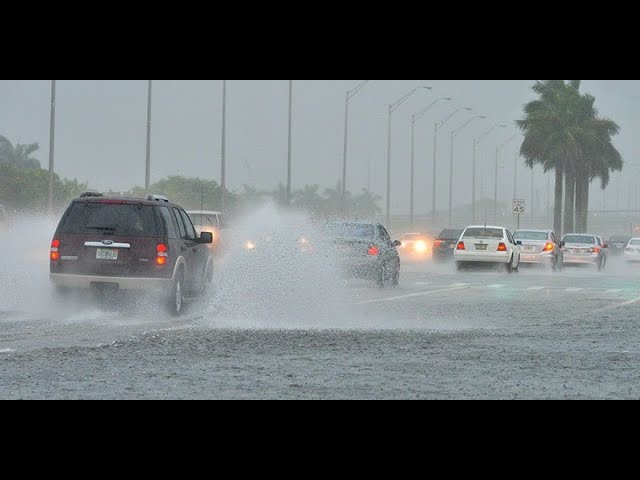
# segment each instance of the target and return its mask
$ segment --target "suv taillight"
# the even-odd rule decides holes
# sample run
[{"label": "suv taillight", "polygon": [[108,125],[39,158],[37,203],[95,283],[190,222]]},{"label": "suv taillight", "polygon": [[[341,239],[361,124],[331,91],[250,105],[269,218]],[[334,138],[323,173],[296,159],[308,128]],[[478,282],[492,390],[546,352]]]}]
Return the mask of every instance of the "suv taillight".
[{"label": "suv taillight", "polygon": [[434,243],[434,248],[440,247],[444,242],[441,240],[436,240]]},{"label": "suv taillight", "polygon": [[50,260],[53,261],[58,261],[60,258],[59,247],[60,249],[60,242],[58,239],[54,239],[51,243],[50,256]]},{"label": "suv taillight", "polygon": [[166,245],[164,244],[158,244],[157,247],[156,265],[162,266],[165,265],[167,261],[168,253],[167,254],[168,249]]},{"label": "suv taillight", "polygon": [[371,256],[378,256],[379,252],[379,250],[377,246],[373,245],[371,245],[368,250],[368,255]]}]

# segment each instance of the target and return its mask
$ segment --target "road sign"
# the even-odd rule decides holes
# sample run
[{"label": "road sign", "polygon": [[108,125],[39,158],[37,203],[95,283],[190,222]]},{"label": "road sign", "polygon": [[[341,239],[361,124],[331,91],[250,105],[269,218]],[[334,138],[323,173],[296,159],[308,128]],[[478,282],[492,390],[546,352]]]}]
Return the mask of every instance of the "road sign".
[{"label": "road sign", "polygon": [[524,215],[526,212],[526,201],[523,199],[514,199],[513,202],[513,214],[516,215]]}]

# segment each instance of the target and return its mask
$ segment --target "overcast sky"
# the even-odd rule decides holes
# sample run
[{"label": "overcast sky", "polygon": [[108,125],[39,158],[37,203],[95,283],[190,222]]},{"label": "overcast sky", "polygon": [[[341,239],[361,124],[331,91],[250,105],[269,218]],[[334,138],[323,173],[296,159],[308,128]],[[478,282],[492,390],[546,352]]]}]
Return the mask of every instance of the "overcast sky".
[{"label": "overcast sky", "polygon": [[[507,124],[508,128],[495,130],[478,148],[477,196],[493,198],[495,147],[516,132],[514,121],[522,116],[522,106],[534,97],[531,91],[533,80],[372,80],[351,102],[350,115],[348,188],[353,192],[369,186],[384,199],[386,194],[387,130],[388,106],[419,85],[432,85],[432,91],[420,90],[393,114],[392,147],[392,212],[408,213],[409,203],[411,132],[411,116],[440,97],[453,97],[453,102],[441,101],[416,124],[416,212],[430,212],[433,156],[433,125],[461,105],[489,118],[472,122],[455,141],[454,203],[460,205],[471,203],[472,141],[495,124]],[[125,190],[144,183],[146,132],[147,80],[61,80],[57,83],[55,160],[58,174],[88,182],[93,189]],[[220,180],[222,81],[159,80],[153,82],[152,153],[152,182],[176,174]],[[271,190],[286,179],[287,145],[288,80],[229,80],[228,84],[227,157],[229,189],[240,191],[243,184]],[[309,184],[333,186],[342,175],[345,93],[362,80],[295,80],[293,98],[293,189]],[[15,143],[40,143],[41,150],[35,155],[47,169],[49,145],[50,80],[0,80],[0,133]],[[640,130],[636,102],[640,95],[640,80],[584,80],[582,89],[596,96],[599,112],[620,124],[622,131],[615,141],[626,162],[634,162],[639,152],[636,132]],[[445,210],[448,203],[450,132],[471,117],[459,113],[438,135],[437,208]],[[634,170],[627,169],[604,196],[597,188],[592,189],[592,209],[628,207],[630,189],[635,193]],[[514,183],[514,160],[520,144],[520,137],[501,152],[499,201],[512,202]],[[543,209],[547,201],[547,180],[539,169],[534,174],[536,201]],[[531,199],[531,173],[520,166],[518,173],[518,197]]]}]

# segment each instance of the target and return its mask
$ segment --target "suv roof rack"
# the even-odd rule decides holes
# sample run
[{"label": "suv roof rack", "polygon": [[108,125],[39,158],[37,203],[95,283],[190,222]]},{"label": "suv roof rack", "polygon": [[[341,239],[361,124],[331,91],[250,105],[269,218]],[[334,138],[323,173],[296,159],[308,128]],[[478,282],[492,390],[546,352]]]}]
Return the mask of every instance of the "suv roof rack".
[{"label": "suv roof rack", "polygon": [[94,192],[84,192],[78,197],[81,198],[98,197],[102,197],[103,195],[102,193]]},{"label": "suv roof rack", "polygon": [[150,195],[147,198],[148,201],[154,201],[170,203],[169,199],[167,197],[160,195],[152,195],[154,194]]}]

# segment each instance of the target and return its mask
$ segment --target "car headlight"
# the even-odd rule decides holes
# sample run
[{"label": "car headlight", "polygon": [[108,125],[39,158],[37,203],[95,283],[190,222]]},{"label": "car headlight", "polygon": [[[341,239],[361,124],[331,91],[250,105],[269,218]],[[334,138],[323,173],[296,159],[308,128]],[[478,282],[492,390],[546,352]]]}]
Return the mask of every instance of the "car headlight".
[{"label": "car headlight", "polygon": [[245,249],[248,250],[252,250],[256,248],[256,244],[252,241],[247,241],[244,245]]},{"label": "car headlight", "polygon": [[427,246],[426,242],[422,241],[419,241],[415,243],[415,248],[416,252],[420,253],[424,253],[426,252],[428,247]]}]

